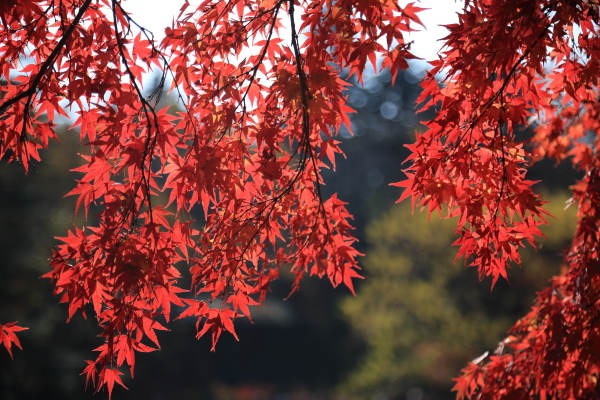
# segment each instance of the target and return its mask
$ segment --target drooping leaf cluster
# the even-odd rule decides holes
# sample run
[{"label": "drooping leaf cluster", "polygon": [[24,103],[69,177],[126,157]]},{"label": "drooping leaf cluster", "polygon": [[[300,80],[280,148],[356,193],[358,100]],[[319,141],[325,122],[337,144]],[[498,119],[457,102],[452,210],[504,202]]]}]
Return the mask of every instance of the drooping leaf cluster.
[{"label": "drooping leaf cluster", "polygon": [[[458,398],[497,399],[584,399],[598,397],[599,349],[598,298],[599,284],[599,209],[598,93],[599,55],[598,2],[585,0],[563,1],[529,0],[467,0],[457,24],[450,25],[443,52],[422,84],[424,90],[420,99],[424,107],[439,106],[439,112],[413,146],[407,180],[397,185],[406,188],[400,199],[412,197],[412,204],[458,216],[458,257],[464,256],[468,264],[477,267],[481,277],[491,276],[494,284],[499,277],[507,277],[507,267],[521,262],[518,248],[541,234],[538,227],[546,218],[542,199],[526,176],[526,167],[542,157],[567,159],[583,173],[583,178],[573,186],[572,206],[577,207],[578,227],[566,260],[565,273],[553,279],[549,287],[540,292],[532,310],[513,327],[503,345],[488,359],[469,364],[455,384]],[[534,140],[526,144],[517,140],[519,133],[533,123],[536,128]],[[445,80],[439,85],[434,75],[447,70]]]},{"label": "drooping leaf cluster", "polygon": [[[160,44],[126,12],[126,2],[115,0],[9,0],[0,6],[0,74],[6,84],[0,88],[0,157],[20,162],[28,172],[55,134],[58,118],[76,115],[72,128],[78,130],[81,143],[86,146],[83,165],[75,170],[83,174],[69,195],[77,196],[77,209],[94,212],[97,223],[69,231],[53,254],[49,273],[61,302],[68,303],[68,315],[94,313],[106,342],[96,349],[100,354],[84,370],[87,380],[111,392],[115,384],[123,385],[118,367],[128,365],[133,376],[136,352],[148,352],[160,347],[156,331],[165,330],[174,304],[185,309],[178,317],[197,317],[198,337],[210,332],[214,346],[223,330],[235,335],[233,319],[250,315],[249,306],[262,303],[272,281],[284,266],[296,275],[293,291],[305,274],[326,276],[334,286],[344,284],[352,290],[352,278],[359,277],[348,212],[336,195],[326,200],[321,195],[321,169],[335,167],[335,154],[341,152],[334,137],[341,124],[349,125],[343,90],[347,85],[337,76],[344,67],[360,78],[368,61],[375,65],[379,56],[394,76],[412,57],[402,36],[418,20],[416,7],[366,1],[203,1],[196,7],[185,1],[176,20]],[[169,78],[184,110],[174,116],[157,106],[162,89],[144,97],[141,77],[153,67],[162,71],[162,82]],[[178,287],[179,263],[187,263],[192,279],[191,290]],[[201,226],[195,225],[190,214],[202,210]],[[169,199],[166,205],[157,205],[157,198],[163,194]],[[8,344],[13,343],[15,326],[7,324],[12,330]]]}]

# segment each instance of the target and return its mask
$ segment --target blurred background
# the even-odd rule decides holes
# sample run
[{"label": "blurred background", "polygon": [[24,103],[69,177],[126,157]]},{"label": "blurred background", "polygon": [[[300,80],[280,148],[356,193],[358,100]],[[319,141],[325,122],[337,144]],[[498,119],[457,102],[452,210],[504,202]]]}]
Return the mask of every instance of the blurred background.
[{"label": "blurred background", "polygon": [[[430,400],[453,399],[452,380],[466,363],[487,351],[493,352],[511,325],[528,311],[536,292],[561,268],[562,251],[568,244],[575,227],[574,209],[563,210],[569,186],[577,176],[565,166],[543,163],[533,167],[528,178],[545,182],[537,187],[552,201],[547,207],[556,218],[544,231],[547,236],[538,250],[524,249],[524,269],[514,268],[509,275],[511,282],[500,281],[490,292],[490,281],[477,282],[477,271],[465,268],[461,260],[453,264],[456,249],[452,248],[454,220],[440,220],[434,213],[428,223],[426,213],[411,213],[410,204],[394,204],[401,190],[388,184],[402,180],[402,164],[415,131],[425,129],[419,122],[432,118],[430,113],[415,114],[413,104],[419,92],[418,82],[423,73],[416,68],[400,74],[392,87],[388,73],[369,77],[363,86],[354,85],[348,92],[350,104],[357,112],[352,115],[352,137],[346,129],[339,132],[346,159],[339,158],[336,172],[326,172],[326,197],[337,192],[354,216],[359,250],[368,256],[360,258],[366,280],[357,282],[356,298],[343,288],[334,290],[326,280],[306,278],[300,290],[284,301],[290,291],[291,278],[284,275],[276,284],[264,307],[253,309],[254,325],[241,319],[235,323],[240,342],[225,334],[212,353],[208,336],[197,342],[193,319],[171,322],[169,332],[159,332],[162,351],[137,355],[136,379],[124,379],[129,389],[116,388],[113,399],[303,400],[316,399]],[[53,142],[34,172],[24,176],[21,166],[0,164],[0,322],[17,321],[30,329],[19,334],[24,350],[15,350],[12,362],[6,350],[0,349],[0,399],[79,399],[106,398],[106,394],[84,389],[84,359],[94,359],[93,349],[102,343],[93,319],[85,320],[79,315],[66,324],[67,310],[52,294],[50,281],[38,278],[47,271],[51,249],[73,224],[74,198],[62,198],[74,185],[75,174],[68,171],[81,163],[76,154],[86,150],[77,143],[78,132],[62,131],[59,145]]]}]

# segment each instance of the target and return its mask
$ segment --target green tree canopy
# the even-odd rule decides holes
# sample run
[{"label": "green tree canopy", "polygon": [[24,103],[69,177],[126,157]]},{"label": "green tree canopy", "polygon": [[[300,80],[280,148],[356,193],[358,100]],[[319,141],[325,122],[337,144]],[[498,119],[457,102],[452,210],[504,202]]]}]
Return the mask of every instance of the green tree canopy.
[{"label": "green tree canopy", "polygon": [[548,239],[542,240],[538,250],[528,248],[523,254],[525,269],[512,271],[509,284],[500,280],[492,292],[489,284],[477,284],[477,272],[473,269],[464,269],[463,259],[453,262],[457,249],[450,246],[456,238],[452,229],[456,226],[455,218],[440,219],[434,213],[429,220],[425,212],[411,212],[410,203],[395,206],[371,222],[367,228],[368,254],[363,263],[367,278],[355,298],[346,298],[341,307],[344,314],[368,344],[365,359],[341,387],[341,391],[353,398],[371,398],[375,392],[394,397],[413,388],[412,394],[419,393],[421,389],[435,398],[454,398],[450,391],[452,380],[469,359],[475,358],[485,351],[493,352],[513,321],[524,315],[531,305],[536,290],[546,283],[549,277],[558,273],[562,257],[560,253],[572,237],[575,227],[574,209],[563,211],[566,194],[547,195],[551,201],[546,208],[558,218],[542,228]]}]

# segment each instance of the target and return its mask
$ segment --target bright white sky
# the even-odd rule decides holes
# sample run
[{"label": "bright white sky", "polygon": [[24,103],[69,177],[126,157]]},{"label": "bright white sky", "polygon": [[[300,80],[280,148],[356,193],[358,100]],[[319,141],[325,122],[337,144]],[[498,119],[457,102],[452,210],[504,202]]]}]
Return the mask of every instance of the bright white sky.
[{"label": "bright white sky", "polygon": [[[420,17],[427,29],[410,34],[406,39],[415,41],[412,50],[414,54],[427,60],[435,59],[441,44],[435,41],[446,36],[447,30],[439,25],[451,24],[457,21],[456,12],[461,9],[464,1],[458,0],[399,0],[401,6],[414,1],[418,7],[430,9],[420,13]],[[164,28],[171,25],[173,18],[178,15],[183,1],[179,0],[127,0],[122,4],[126,10],[132,13],[132,17],[141,25],[153,32],[158,42],[164,37]],[[190,4],[198,4],[200,0],[191,0]]]}]

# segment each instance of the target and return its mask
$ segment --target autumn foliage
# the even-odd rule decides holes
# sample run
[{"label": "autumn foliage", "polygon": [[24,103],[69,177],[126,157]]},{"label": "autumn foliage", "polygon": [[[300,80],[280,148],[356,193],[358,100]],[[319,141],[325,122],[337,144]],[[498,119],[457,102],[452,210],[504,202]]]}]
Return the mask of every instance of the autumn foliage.
[{"label": "autumn foliage", "polygon": [[[161,347],[155,331],[167,329],[173,305],[183,309],[176,318],[195,317],[198,337],[210,333],[214,346],[224,330],[235,336],[234,318],[251,315],[249,306],[262,304],[272,282],[284,267],[297,276],[292,290],[298,290],[302,276],[316,275],[352,289],[352,279],[359,276],[349,214],[337,196],[326,199],[321,195],[322,169],[335,167],[335,158],[341,151],[334,137],[341,124],[349,125],[341,69],[361,78],[367,65],[389,69],[393,78],[413,57],[403,35],[421,24],[414,3],[402,7],[393,1],[204,0],[197,7],[185,2],[173,26],[166,28],[166,38],[159,43],[128,14],[126,0],[5,0],[0,3],[0,65],[3,84],[0,88],[0,156],[31,170],[53,138],[60,117],[75,116],[70,128],[78,130],[83,146],[81,177],[69,195],[77,196],[77,209],[91,217],[89,226],[72,228],[54,252],[49,274],[61,302],[68,303],[68,316],[93,313],[105,341],[83,372],[98,390],[122,384],[120,367],[127,365],[133,377],[136,352],[149,352]],[[526,177],[527,167],[541,158],[569,159],[584,175],[573,187],[573,204],[579,209],[577,234],[566,260],[565,272],[540,293],[532,312],[519,321],[493,357],[468,365],[455,383],[459,398],[596,398],[600,358],[599,287],[600,164],[596,134],[599,128],[598,77],[600,49],[596,0],[467,0],[458,24],[450,25],[444,50],[422,83],[421,106],[439,111],[411,148],[406,180],[396,184],[404,189],[400,199],[412,197],[413,206],[458,217],[458,255],[494,283],[513,265],[520,265],[519,247],[541,235],[538,226],[548,220],[543,200]],[[158,107],[163,88],[144,94],[141,77],[153,68],[159,70],[183,109],[175,114]],[[0,337],[9,352],[20,328],[13,323],[0,326]],[[176,286],[185,264],[191,276],[191,289]],[[525,142],[527,126],[535,126],[535,139]]]},{"label": "autumn foliage", "polygon": [[[349,124],[343,89],[348,85],[337,76],[344,67],[360,77],[368,61],[375,65],[379,56],[395,75],[411,57],[402,35],[417,18],[412,5],[403,10],[394,3],[351,2],[231,1],[208,0],[193,8],[185,1],[175,24],[166,30],[166,38],[159,44],[126,13],[126,2],[114,0],[18,0],[2,2],[0,33],[1,90],[0,155],[7,161],[20,162],[28,172],[39,159],[39,151],[56,138],[57,118],[75,115],[71,128],[78,130],[84,149],[78,184],[68,195],[77,196],[77,211],[93,214],[95,223],[68,231],[53,255],[49,274],[61,302],[68,303],[68,317],[93,312],[105,341],[83,371],[88,381],[111,392],[115,384],[123,385],[119,368],[127,364],[133,377],[136,352],[150,352],[160,347],[156,331],[165,329],[174,305],[184,309],[176,318],[196,317],[199,336],[211,334],[214,347],[223,330],[235,335],[233,319],[243,316],[251,318],[249,306],[261,304],[280,268],[287,268],[297,277],[292,290],[297,290],[303,275],[326,276],[334,286],[344,284],[352,290],[352,279],[359,276],[348,213],[338,197],[321,197],[321,169],[335,167],[335,154],[341,152],[334,136],[342,123]],[[162,88],[146,96],[142,90],[142,76],[153,68],[161,70],[163,83],[168,78],[183,110],[174,115],[157,107]],[[18,344],[15,324],[2,326],[4,345]],[[192,289],[177,286],[182,265],[188,265]],[[192,215],[201,215],[201,220],[194,223]]]},{"label": "autumn foliage", "polygon": [[[457,24],[448,26],[450,33],[444,40],[446,47],[422,84],[423,90],[420,100],[425,107],[440,106],[436,118],[427,123],[428,130],[412,144],[408,179],[398,185],[406,188],[401,198],[412,196],[413,204],[459,216],[457,257],[464,256],[467,264],[477,268],[481,277],[492,276],[492,286],[499,277],[506,277],[510,265],[520,265],[519,248],[541,234],[537,227],[548,219],[542,207],[544,202],[526,178],[526,167],[545,157],[569,161],[584,177],[572,186],[573,196],[569,203],[578,209],[578,227],[565,261],[564,274],[553,279],[550,286],[540,292],[532,310],[514,326],[492,355],[470,363],[456,381],[457,398],[498,399],[591,399],[600,396],[598,377],[600,364],[599,285],[600,176],[598,78],[600,56],[597,1],[476,0],[467,2]],[[532,124],[535,128],[534,140],[526,141],[525,129]],[[435,74],[447,70],[447,74],[441,85],[436,80]]]}]

